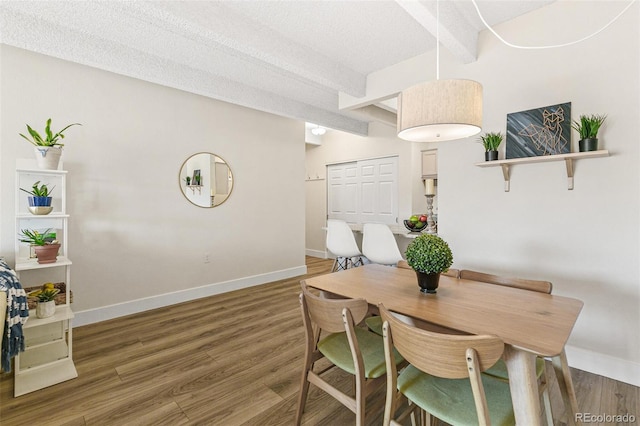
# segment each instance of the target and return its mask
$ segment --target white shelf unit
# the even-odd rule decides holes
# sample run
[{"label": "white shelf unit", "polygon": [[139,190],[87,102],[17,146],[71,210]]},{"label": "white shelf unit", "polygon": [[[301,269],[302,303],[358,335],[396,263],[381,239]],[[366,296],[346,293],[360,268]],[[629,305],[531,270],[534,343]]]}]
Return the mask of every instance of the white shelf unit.
[{"label": "white shelf unit", "polygon": [[[16,356],[14,368],[14,397],[20,396],[77,377],[77,373],[72,356],[72,327],[71,320],[75,317],[70,305],[71,279],[71,267],[72,263],[68,257],[68,222],[69,216],[66,212],[66,180],[67,172],[63,170],[40,170],[26,160],[19,160],[16,171],[16,203],[15,218],[16,222],[15,269],[22,281],[32,274],[38,274],[38,277],[54,274],[64,276],[66,295],[65,304],[57,305],[54,316],[42,319],[36,317],[35,309],[30,312],[29,318],[23,328],[26,342],[25,351]],[[18,235],[22,229],[50,230],[56,233],[56,238],[61,245],[56,263],[39,264],[35,258],[31,258],[29,244],[19,242]],[[46,184],[50,189],[54,186],[52,194],[53,198],[53,211],[47,215],[32,215],[28,209],[28,194],[19,189],[23,188],[29,191],[36,180]]]},{"label": "white shelf unit", "polygon": [[489,161],[474,164],[479,167],[496,167],[501,166],[505,185],[504,189],[505,193],[510,191],[510,168],[515,165],[548,162],[557,162],[564,161],[566,166],[568,190],[573,190],[574,186],[574,169],[573,164],[574,160],[583,159],[605,157],[609,156],[608,150],[597,150],[599,151],[580,152],[564,154],[551,155],[530,157]]}]

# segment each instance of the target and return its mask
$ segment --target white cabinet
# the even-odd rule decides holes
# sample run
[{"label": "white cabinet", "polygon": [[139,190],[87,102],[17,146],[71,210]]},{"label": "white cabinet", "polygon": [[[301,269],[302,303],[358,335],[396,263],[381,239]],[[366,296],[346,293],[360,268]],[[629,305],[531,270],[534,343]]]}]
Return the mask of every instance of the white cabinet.
[{"label": "white cabinet", "polygon": [[[38,286],[46,282],[64,281],[66,294],[63,303],[57,305],[55,315],[50,318],[37,319],[35,309],[30,309],[29,318],[23,328],[26,343],[25,351],[15,357],[14,396],[18,396],[77,377],[77,373],[72,357],[72,330],[71,321],[74,315],[70,305],[71,299],[71,262],[68,256],[68,216],[66,212],[66,180],[67,172],[62,170],[41,170],[31,166],[29,162],[19,160],[16,172],[16,204],[15,217],[16,223],[15,268],[23,287]],[[40,264],[32,257],[29,244],[20,242],[17,236],[23,229],[54,232],[61,245],[56,263]],[[28,208],[28,194],[19,189],[23,188],[29,190],[37,180],[53,188],[53,211],[47,215],[33,215]]]},{"label": "white cabinet", "polygon": [[426,151],[422,151],[422,179],[430,178],[433,179],[437,179],[438,170],[437,167],[437,150],[428,150]]}]

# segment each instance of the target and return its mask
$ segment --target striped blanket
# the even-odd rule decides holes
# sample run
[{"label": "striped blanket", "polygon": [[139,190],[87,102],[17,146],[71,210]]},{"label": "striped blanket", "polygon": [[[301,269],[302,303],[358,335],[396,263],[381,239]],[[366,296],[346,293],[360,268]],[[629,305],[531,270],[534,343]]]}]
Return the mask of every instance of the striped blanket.
[{"label": "striped blanket", "polygon": [[4,372],[11,372],[11,361],[19,352],[24,351],[25,343],[22,327],[27,321],[29,314],[26,294],[19,281],[14,271],[7,265],[5,261],[0,259],[0,297],[7,296],[7,312],[5,324],[1,325],[2,329],[2,340],[1,367]]}]

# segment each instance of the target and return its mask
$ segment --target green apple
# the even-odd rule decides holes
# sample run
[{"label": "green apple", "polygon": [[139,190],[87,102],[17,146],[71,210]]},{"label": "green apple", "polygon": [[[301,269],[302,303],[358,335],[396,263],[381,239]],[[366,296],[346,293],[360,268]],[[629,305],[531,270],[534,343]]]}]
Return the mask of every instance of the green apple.
[{"label": "green apple", "polygon": [[419,216],[415,215],[412,215],[409,220],[409,221],[413,223],[417,223],[420,222]]}]

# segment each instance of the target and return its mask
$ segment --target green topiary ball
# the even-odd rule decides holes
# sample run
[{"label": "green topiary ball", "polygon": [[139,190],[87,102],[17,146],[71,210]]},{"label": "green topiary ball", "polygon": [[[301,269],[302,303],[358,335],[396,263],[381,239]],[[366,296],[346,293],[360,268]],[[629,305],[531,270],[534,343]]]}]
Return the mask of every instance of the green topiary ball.
[{"label": "green topiary ball", "polygon": [[429,234],[424,234],[414,239],[408,246],[405,254],[408,264],[416,271],[426,273],[439,273],[446,272],[453,263],[453,256],[450,248],[446,242],[438,236]]}]

